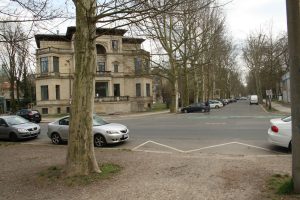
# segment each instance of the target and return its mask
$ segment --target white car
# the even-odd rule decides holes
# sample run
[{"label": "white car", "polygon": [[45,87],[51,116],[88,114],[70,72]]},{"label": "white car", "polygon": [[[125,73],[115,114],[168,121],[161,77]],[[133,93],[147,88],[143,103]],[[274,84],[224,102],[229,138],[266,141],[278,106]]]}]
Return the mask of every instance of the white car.
[{"label": "white car", "polygon": [[209,103],[210,108],[219,108],[223,107],[223,105],[220,101],[214,100],[210,100],[208,101]]},{"label": "white car", "polygon": [[269,129],[268,130],[268,141],[273,144],[291,149],[291,140],[292,136],[291,125],[291,116],[288,117],[272,119],[270,121],[271,125]]},{"label": "white car", "polygon": [[[93,115],[93,131],[94,139],[94,146],[99,147],[105,146],[107,144],[118,143],[123,142],[129,139],[129,129],[125,126],[121,124],[113,123],[109,123],[103,120],[100,116],[96,115]],[[48,136],[51,140],[53,144],[58,144],[62,142],[63,141],[67,141],[69,132],[69,116],[58,119],[57,121],[48,124],[48,130],[47,134]]]},{"label": "white car", "polygon": [[258,104],[258,96],[256,95],[251,95],[250,98],[250,105],[255,104],[259,105]]}]

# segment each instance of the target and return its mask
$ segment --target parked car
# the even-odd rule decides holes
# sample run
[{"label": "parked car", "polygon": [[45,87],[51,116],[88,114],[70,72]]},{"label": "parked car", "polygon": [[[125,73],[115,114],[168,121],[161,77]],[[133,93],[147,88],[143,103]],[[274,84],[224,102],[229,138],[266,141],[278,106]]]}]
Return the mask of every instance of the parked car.
[{"label": "parked car", "polygon": [[223,105],[224,106],[228,104],[225,100],[226,99],[217,99],[215,100],[220,101]]},{"label": "parked car", "polygon": [[208,112],[210,111],[210,107],[205,105],[204,103],[196,103],[192,104],[188,106],[181,108],[181,112],[185,113],[194,112]]},{"label": "parked car", "polygon": [[[125,126],[121,124],[107,122],[97,115],[93,115],[93,133],[91,133],[94,137],[94,146],[99,147],[105,146],[107,144],[118,143],[123,142],[129,139],[129,129]],[[67,116],[57,120],[54,122],[48,124],[48,130],[47,134],[48,136],[51,140],[53,144],[59,144],[63,141],[67,141],[68,137],[69,129],[69,116]]]},{"label": "parked car", "polygon": [[241,97],[240,100],[247,100],[247,97]]},{"label": "parked car", "polygon": [[22,109],[18,111],[17,110],[16,115],[17,115],[22,117],[32,122],[40,123],[38,122],[40,122],[42,118],[40,113],[36,110],[26,109]]},{"label": "parked car", "polygon": [[255,104],[259,105],[258,104],[258,96],[256,95],[251,95],[250,98],[250,105]]},{"label": "parked car", "polygon": [[40,126],[25,119],[16,115],[10,115],[6,116],[0,116],[0,138],[3,139],[9,139],[12,141],[16,141],[20,139],[33,138],[37,138],[40,133]]},{"label": "parked car", "polygon": [[268,141],[273,144],[291,149],[291,140],[292,136],[291,125],[291,116],[288,116],[288,117],[272,119],[270,121],[271,124],[269,129],[268,130]]},{"label": "parked car", "polygon": [[220,101],[214,100],[210,100],[208,101],[209,103],[210,108],[219,108],[223,107],[223,105]]}]

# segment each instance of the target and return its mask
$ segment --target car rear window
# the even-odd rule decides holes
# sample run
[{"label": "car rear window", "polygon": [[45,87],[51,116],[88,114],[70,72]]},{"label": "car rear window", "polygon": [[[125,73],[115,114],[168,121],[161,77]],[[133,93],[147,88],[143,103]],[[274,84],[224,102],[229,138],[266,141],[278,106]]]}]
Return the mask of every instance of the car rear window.
[{"label": "car rear window", "polygon": [[282,121],[286,122],[290,122],[291,120],[291,116],[287,116],[289,117],[285,117],[281,119]]}]

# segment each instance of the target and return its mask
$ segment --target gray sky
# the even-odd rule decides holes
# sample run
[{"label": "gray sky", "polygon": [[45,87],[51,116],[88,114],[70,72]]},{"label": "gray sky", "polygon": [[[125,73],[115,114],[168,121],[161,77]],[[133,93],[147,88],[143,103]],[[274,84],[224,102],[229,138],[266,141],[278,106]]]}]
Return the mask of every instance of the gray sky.
[{"label": "gray sky", "polygon": [[272,28],[274,34],[284,32],[286,32],[287,28],[286,21],[286,0],[232,0],[232,2],[229,0],[220,0],[220,2],[226,2],[230,2],[223,8],[225,14],[229,32],[230,32],[235,40],[241,40],[245,38],[250,32],[261,30],[268,31]]}]

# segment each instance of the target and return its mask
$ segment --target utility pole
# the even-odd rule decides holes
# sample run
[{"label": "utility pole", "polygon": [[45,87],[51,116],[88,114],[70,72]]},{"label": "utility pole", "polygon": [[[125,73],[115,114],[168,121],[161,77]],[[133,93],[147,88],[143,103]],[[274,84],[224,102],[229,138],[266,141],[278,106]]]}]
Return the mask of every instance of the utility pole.
[{"label": "utility pole", "polygon": [[288,41],[290,60],[290,72],[291,94],[291,99],[292,107],[291,105],[292,115],[292,173],[294,185],[294,193],[300,193],[300,0],[286,0],[287,13],[288,35]]}]

